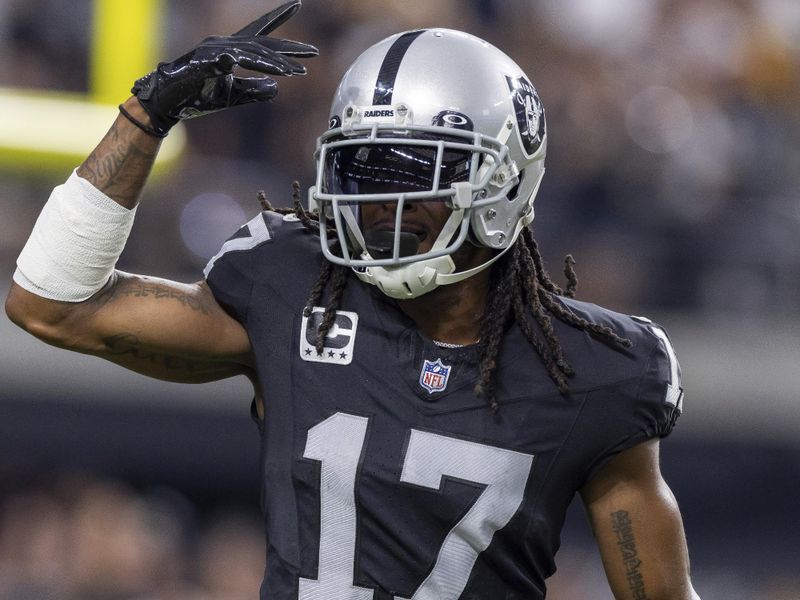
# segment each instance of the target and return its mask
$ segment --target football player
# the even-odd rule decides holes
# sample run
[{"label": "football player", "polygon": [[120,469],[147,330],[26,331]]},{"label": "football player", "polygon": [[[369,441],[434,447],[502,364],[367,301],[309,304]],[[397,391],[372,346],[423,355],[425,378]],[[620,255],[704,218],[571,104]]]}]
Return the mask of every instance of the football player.
[{"label": "football player", "polygon": [[[669,434],[682,407],[680,370],[667,334],[648,319],[625,316],[573,298],[576,280],[568,257],[564,291],[547,275],[529,226],[543,172],[548,135],[541,101],[526,74],[500,50],[469,34],[441,28],[399,33],[367,49],[346,72],[334,96],[328,129],[318,138],[316,184],[308,191],[309,211],[302,207],[296,185],[294,210],[264,210],[232,236],[206,266],[204,280],[190,285],[114,270],[161,139],[178,120],[276,96],[275,77],[304,74],[300,60],[318,53],[312,46],[268,36],[299,9],[300,0],[292,0],[232,36],[208,38],[190,52],[137,81],[108,134],[68,181],[54,190],[20,256],[6,308],[11,319],[49,344],[101,357],[146,375],[172,381],[203,382],[245,373],[255,384],[254,412],[262,435],[263,501],[268,549],[262,600],[544,599],[567,508],[577,491],[583,500],[616,599],[697,599],[690,580],[688,555],[679,509],[659,470],[659,439]],[[232,73],[237,65],[263,75],[245,79]]]}]

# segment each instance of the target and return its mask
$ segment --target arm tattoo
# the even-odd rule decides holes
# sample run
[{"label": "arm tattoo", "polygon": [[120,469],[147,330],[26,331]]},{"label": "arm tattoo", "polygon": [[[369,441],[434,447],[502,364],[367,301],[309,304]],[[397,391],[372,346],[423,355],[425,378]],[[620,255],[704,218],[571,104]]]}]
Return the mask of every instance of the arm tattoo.
[{"label": "arm tattoo", "polygon": [[208,364],[203,362],[186,358],[150,350],[142,347],[138,337],[134,334],[126,332],[104,338],[103,341],[108,350],[108,354],[112,356],[127,356],[172,371],[176,370],[192,372],[205,371]]},{"label": "arm tattoo", "polygon": [[151,298],[156,300],[169,299],[178,301],[184,306],[194,311],[207,315],[212,314],[214,307],[214,302],[208,297],[201,294],[191,294],[154,281],[126,276],[120,277],[119,273],[115,273],[112,282],[91,300],[99,308],[117,297],[122,296],[132,298]]},{"label": "arm tattoo", "polygon": [[628,586],[632,593],[632,600],[647,600],[643,577],[640,570],[642,563],[638,556],[632,523],[628,511],[621,510],[611,513],[612,527],[617,537],[617,544],[620,550],[625,567]]},{"label": "arm tattoo", "polygon": [[195,296],[157,283],[132,282],[122,286],[122,287],[117,293],[124,296],[130,297],[153,298],[158,300],[165,299],[172,299],[177,301],[194,311],[201,312],[206,315],[211,314],[212,310],[212,304],[208,298]]},{"label": "arm tattoo", "polygon": [[117,120],[97,147],[78,169],[78,175],[88,180],[97,188],[122,205],[131,208],[135,206],[154,161],[159,145],[155,138],[140,140],[140,133]]}]

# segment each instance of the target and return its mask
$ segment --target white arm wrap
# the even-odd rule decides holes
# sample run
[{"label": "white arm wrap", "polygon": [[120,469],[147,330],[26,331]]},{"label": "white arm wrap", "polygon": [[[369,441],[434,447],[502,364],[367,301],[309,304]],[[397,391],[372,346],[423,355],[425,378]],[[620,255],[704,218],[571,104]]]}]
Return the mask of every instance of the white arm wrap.
[{"label": "white arm wrap", "polygon": [[12,278],[18,285],[35,294],[49,299],[74,302],[86,300],[103,287],[111,276],[131,230],[136,210],[124,208],[74,172],[65,183],[55,188],[37,220],[30,237],[17,260],[17,268]]}]

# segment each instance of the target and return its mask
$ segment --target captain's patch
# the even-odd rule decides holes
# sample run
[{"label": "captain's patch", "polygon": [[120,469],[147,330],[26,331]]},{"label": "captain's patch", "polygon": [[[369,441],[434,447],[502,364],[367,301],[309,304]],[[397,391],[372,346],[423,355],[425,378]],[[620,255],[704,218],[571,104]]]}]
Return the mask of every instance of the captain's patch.
[{"label": "captain's patch", "polygon": [[309,317],[303,316],[301,330],[299,348],[301,360],[312,362],[318,362],[341,365],[347,365],[352,362],[358,321],[358,313],[347,311],[336,311],[334,321],[326,336],[322,353],[318,354],[315,346],[319,327],[322,322],[325,309],[321,307],[314,307]]},{"label": "captain's patch", "polygon": [[451,369],[451,366],[442,364],[441,359],[437,358],[435,362],[425,359],[422,368],[419,381],[420,385],[431,394],[438,392],[444,391],[447,385]]}]

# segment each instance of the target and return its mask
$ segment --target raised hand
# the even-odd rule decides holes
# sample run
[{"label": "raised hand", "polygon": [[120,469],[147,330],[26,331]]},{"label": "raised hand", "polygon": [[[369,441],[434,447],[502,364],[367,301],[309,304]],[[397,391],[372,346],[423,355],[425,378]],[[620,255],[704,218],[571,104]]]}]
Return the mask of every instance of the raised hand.
[{"label": "raised hand", "polygon": [[[132,90],[151,120],[152,128],[135,123],[152,134],[163,138],[179,120],[194,117],[242,104],[272,100],[277,95],[277,83],[271,76],[305,75],[307,69],[294,58],[306,58],[316,56],[319,51],[313,46],[299,42],[268,37],[268,35],[294,15],[301,6],[301,0],[292,0],[254,21],[231,36],[214,36],[207,38],[192,50],[170,63],[162,63],[152,72],[136,81]],[[266,75],[262,77],[241,77],[232,75],[235,65]]]}]

